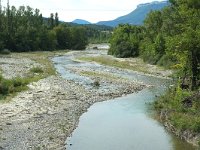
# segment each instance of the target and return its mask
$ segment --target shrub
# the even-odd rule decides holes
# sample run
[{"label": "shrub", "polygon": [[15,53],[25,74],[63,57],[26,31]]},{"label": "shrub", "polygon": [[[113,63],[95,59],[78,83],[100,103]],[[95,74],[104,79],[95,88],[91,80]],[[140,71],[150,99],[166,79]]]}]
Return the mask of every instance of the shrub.
[{"label": "shrub", "polygon": [[42,73],[45,72],[41,69],[43,68],[37,67],[33,67],[35,68],[31,68],[30,71],[33,73]]},{"label": "shrub", "polygon": [[[185,90],[181,89],[179,85],[175,88],[172,88],[168,90],[166,94],[158,98],[158,100],[154,102],[154,108],[159,112],[163,110],[167,111],[168,113],[168,121],[177,129],[182,131],[187,130],[189,130],[196,133],[200,133],[200,115],[199,117],[200,111],[200,104],[199,102],[198,91],[194,93],[188,90]],[[186,106],[184,100],[189,97],[191,99],[189,99],[191,102],[191,106]]]},{"label": "shrub", "polygon": [[0,92],[2,95],[6,95],[9,94],[9,90],[10,92],[12,88],[13,90],[13,85],[11,81],[9,80],[2,79],[0,83]]},{"label": "shrub", "polygon": [[28,83],[25,79],[19,78],[14,78],[16,79],[12,79],[13,86],[16,87],[27,85]]},{"label": "shrub", "polygon": [[100,84],[98,80],[95,80],[93,84],[95,87],[99,87],[100,85]]},{"label": "shrub", "polygon": [[7,95],[22,91],[23,90],[27,89],[27,86],[26,86],[29,82],[28,80],[20,78],[10,79],[11,80],[7,79],[4,79],[1,75],[0,78],[0,100],[6,97]]},{"label": "shrub", "polygon": [[173,65],[177,63],[177,61],[174,57],[173,59],[173,56],[163,55],[157,63],[158,65],[163,66],[167,68],[171,68]]}]

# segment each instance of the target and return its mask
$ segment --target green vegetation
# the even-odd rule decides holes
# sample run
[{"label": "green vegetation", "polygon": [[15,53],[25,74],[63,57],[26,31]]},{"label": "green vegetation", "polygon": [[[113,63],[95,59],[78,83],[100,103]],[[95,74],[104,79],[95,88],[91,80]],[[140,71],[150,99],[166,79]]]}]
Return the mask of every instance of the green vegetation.
[{"label": "green vegetation", "polygon": [[10,80],[3,79],[3,78],[4,77],[0,76],[0,99],[3,99],[4,98],[11,93],[14,93],[20,91],[25,88],[27,88],[24,86],[28,83],[25,82],[28,82],[19,78]]},{"label": "green vegetation", "polygon": [[67,23],[68,26],[73,27],[84,27],[86,29],[86,33],[88,40],[89,43],[95,43],[93,44],[100,43],[108,43],[111,37],[113,29],[112,27],[103,25],[89,24],[82,25],[73,23]]},{"label": "green vegetation", "polygon": [[[114,76],[113,74],[109,73],[101,72],[87,71],[81,71],[80,74],[86,76],[90,76],[99,78],[103,78],[113,80],[118,80],[119,78],[118,76]],[[120,76],[120,81],[121,80],[124,79],[125,81],[125,78],[121,78]]]},{"label": "green vegetation", "polygon": [[195,132],[199,133],[200,131],[200,93],[193,92],[183,89],[179,88],[181,87],[179,85],[176,89],[175,91],[174,88],[170,89],[166,94],[166,95],[160,97],[158,101],[155,101],[154,105],[155,109],[159,111],[159,112],[166,111],[165,113],[167,113],[167,118],[163,118],[164,120],[169,122],[176,128],[180,131],[189,130],[195,133]]},{"label": "green vegetation", "polygon": [[97,80],[95,80],[93,84],[94,87],[99,87],[100,86],[100,82]]},{"label": "green vegetation", "polygon": [[19,53],[14,53],[15,57],[20,58],[28,58],[33,60],[41,64],[44,67],[35,67],[31,68],[29,73],[28,73],[26,77],[19,77],[11,79],[4,79],[1,75],[0,78],[0,100],[6,100],[13,96],[18,92],[20,92],[28,89],[27,85],[30,83],[35,82],[41,79],[51,75],[55,75],[55,70],[53,66],[53,65],[49,59],[49,57],[53,57],[51,56],[62,54],[68,52],[66,51],[57,51],[53,52],[45,52]]},{"label": "green vegetation", "polygon": [[62,49],[85,49],[88,42],[86,31],[86,27],[79,27],[81,26],[73,27],[68,25],[64,23],[59,22],[58,17],[58,13],[54,14],[52,13],[48,19],[43,19],[42,15],[38,9],[34,9],[28,6],[20,6],[18,10],[14,6],[10,7],[9,4],[4,10],[0,10],[0,51],[3,51],[3,49],[7,49],[10,51],[19,52],[38,51],[42,51]]},{"label": "green vegetation", "polygon": [[179,81],[175,87],[171,89],[154,104],[155,108],[160,112],[167,112],[167,116],[166,120],[180,131],[189,130],[196,133],[200,133],[200,95],[199,97],[200,89],[200,15],[200,3],[196,0],[170,0],[171,5],[159,11],[152,11],[145,20],[143,26],[119,25],[114,31],[114,33],[111,39],[111,47],[108,53],[118,57],[134,57],[138,56],[148,63],[160,65],[177,70],[177,74],[175,76],[177,81]]},{"label": "green vegetation", "polygon": [[115,59],[114,59],[107,57],[101,56],[97,56],[95,57],[84,57],[78,58],[79,60],[88,61],[92,61],[102,64],[110,66],[118,67],[121,68],[130,69],[130,64],[129,66],[127,62],[121,62]]},{"label": "green vegetation", "polygon": [[61,50],[66,49],[70,49],[79,50],[84,49],[88,43],[88,41],[92,43],[108,42],[111,36],[111,33],[114,28],[110,27],[101,25],[80,25],[71,23],[59,22],[58,13],[51,13],[49,18],[44,18],[38,9],[34,9],[28,6],[20,6],[18,9],[13,6],[8,6],[4,10],[0,10],[0,53],[5,49],[16,52],[42,51]]},{"label": "green vegetation", "polygon": [[[132,61],[133,60],[121,60],[114,58],[113,58],[109,56],[98,56],[94,57],[83,57],[77,58],[78,60],[87,61],[91,61],[99,63],[104,65],[116,67],[124,69],[129,69],[135,71],[144,72],[142,73],[152,74],[151,69],[150,71],[149,66],[145,65],[147,64],[143,62],[142,59],[138,58],[136,58]],[[158,70],[160,71],[165,70],[161,67],[160,66]]]},{"label": "green vegetation", "polygon": [[108,43],[110,39],[112,34],[111,31],[101,31],[88,29],[87,32],[88,30],[87,34],[88,32],[88,36],[89,40],[88,38],[89,43],[96,43],[94,44],[99,43]]},{"label": "green vegetation", "polygon": [[[60,51],[43,52],[42,51],[34,52],[17,53],[13,53],[14,56],[18,58],[28,58],[35,61],[36,62],[42,65],[41,67],[35,67],[31,68],[28,75],[27,76],[32,78],[33,76],[38,78],[41,79],[51,75],[55,75],[56,71],[55,73],[55,67],[54,69],[52,62],[48,59],[53,56],[62,54],[68,52],[64,50],[62,50]],[[34,74],[35,73],[37,74]]]},{"label": "green vegetation", "polygon": [[87,38],[88,36],[88,42],[91,43],[108,43],[111,37],[113,29],[112,27],[101,25],[90,24],[86,25],[82,25],[86,28]]},{"label": "green vegetation", "polygon": [[139,42],[142,38],[142,36],[141,31],[142,31],[141,27],[126,25],[120,25],[119,27],[115,29],[114,33],[110,41],[111,42],[111,46],[109,51],[108,54],[114,55],[117,57],[128,57],[132,56],[134,57],[139,55]]},{"label": "green vegetation", "polygon": [[120,25],[116,28],[110,41],[111,45],[110,49],[108,53],[117,57],[133,57],[140,56],[143,60],[153,64],[157,64],[162,65],[166,67],[175,69],[179,70],[178,76],[182,78],[182,82],[181,84],[189,86],[191,90],[197,90],[200,85],[200,52],[199,48],[200,42],[200,22],[198,18],[200,17],[200,9],[195,5],[198,5],[195,0],[185,1],[187,0],[171,0],[171,5],[162,10],[158,11],[152,11],[147,17],[144,22],[143,26]]},{"label": "green vegetation", "polygon": [[42,68],[38,67],[33,67],[35,68],[31,68],[30,71],[30,72],[37,73],[43,73],[43,72]]}]

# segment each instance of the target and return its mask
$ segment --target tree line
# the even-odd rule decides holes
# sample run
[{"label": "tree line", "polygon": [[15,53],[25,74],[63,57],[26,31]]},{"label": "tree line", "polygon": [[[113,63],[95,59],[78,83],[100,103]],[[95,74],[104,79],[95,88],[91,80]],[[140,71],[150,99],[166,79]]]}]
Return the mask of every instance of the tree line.
[{"label": "tree line", "polygon": [[77,27],[73,26],[73,27],[59,21],[58,13],[53,14],[51,12],[50,17],[45,19],[41,14],[39,9],[34,9],[28,6],[21,6],[17,9],[13,6],[8,5],[6,9],[0,11],[0,51],[7,49],[11,51],[19,52],[32,51],[40,51],[38,50],[44,51],[48,50],[67,49],[84,49],[88,42],[86,31],[86,27]]},{"label": "tree line", "polygon": [[86,28],[87,38],[88,36],[88,42],[91,43],[109,43],[110,38],[112,34],[113,28],[113,27],[102,25],[90,24],[86,24],[82,25],[73,23],[68,23],[68,25],[73,26],[81,26],[85,28]]},{"label": "tree line", "polygon": [[200,1],[196,0],[170,0],[171,5],[159,11],[153,11],[149,13],[144,22],[144,25],[140,26],[124,25],[120,25],[115,29],[112,37],[110,41],[111,47],[108,53],[115,56],[120,57],[134,57],[138,56],[142,58],[149,63],[161,65],[170,68],[179,70],[179,75],[181,78],[181,85],[182,85],[193,90],[198,89],[200,85],[200,18]]}]

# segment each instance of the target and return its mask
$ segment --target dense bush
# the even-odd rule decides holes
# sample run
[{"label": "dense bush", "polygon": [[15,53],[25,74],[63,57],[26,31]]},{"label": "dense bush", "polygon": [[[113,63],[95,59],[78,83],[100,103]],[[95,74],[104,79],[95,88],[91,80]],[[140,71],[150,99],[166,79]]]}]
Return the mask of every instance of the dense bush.
[{"label": "dense bush", "polygon": [[188,129],[193,132],[200,132],[200,115],[199,117],[200,111],[200,101],[199,103],[200,96],[199,91],[195,92],[191,92],[188,90],[182,90],[179,86],[177,87],[169,90],[166,94],[166,95],[159,97],[159,99],[158,100],[154,102],[154,107],[159,111],[167,111],[168,117],[166,121],[170,121],[175,127],[181,131],[188,130]]},{"label": "dense bush", "polygon": [[20,78],[10,79],[11,80],[5,79],[1,76],[0,77],[0,100],[5,97],[9,95],[10,94],[14,94],[12,93],[18,92],[27,88],[26,86],[29,82],[28,80]]},{"label": "dense bush", "polygon": [[136,26],[124,25],[120,25],[119,27],[114,30],[114,33],[110,41],[111,45],[109,50],[108,53],[108,54],[113,55],[117,57],[135,57],[139,55],[139,43],[141,39],[141,35],[140,37],[141,32],[141,28]]}]

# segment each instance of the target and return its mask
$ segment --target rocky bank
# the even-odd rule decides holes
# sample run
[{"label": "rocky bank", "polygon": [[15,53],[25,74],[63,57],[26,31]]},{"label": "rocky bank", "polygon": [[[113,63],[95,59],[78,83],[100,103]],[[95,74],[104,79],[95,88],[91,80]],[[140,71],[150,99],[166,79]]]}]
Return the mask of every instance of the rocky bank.
[{"label": "rocky bank", "polygon": [[[56,75],[50,76],[28,85],[29,90],[17,94],[11,101],[4,103],[0,103],[0,150],[25,150],[30,149],[36,150],[40,149],[47,150],[60,150],[64,149],[66,137],[69,136],[76,127],[81,114],[86,111],[89,106],[96,102],[102,101],[119,97],[125,94],[136,92],[144,88],[146,86],[139,83],[124,80],[124,81],[119,80],[103,79],[99,80],[100,84],[107,83],[104,85],[112,85],[112,87],[117,86],[118,90],[109,90],[106,92],[98,92],[98,90],[89,90],[79,84],[69,80],[64,79],[58,74]],[[27,58],[20,58],[13,56],[9,57],[0,57],[0,66],[2,71],[2,75],[7,79],[19,76],[24,77],[31,67],[42,65],[35,61]]]}]

